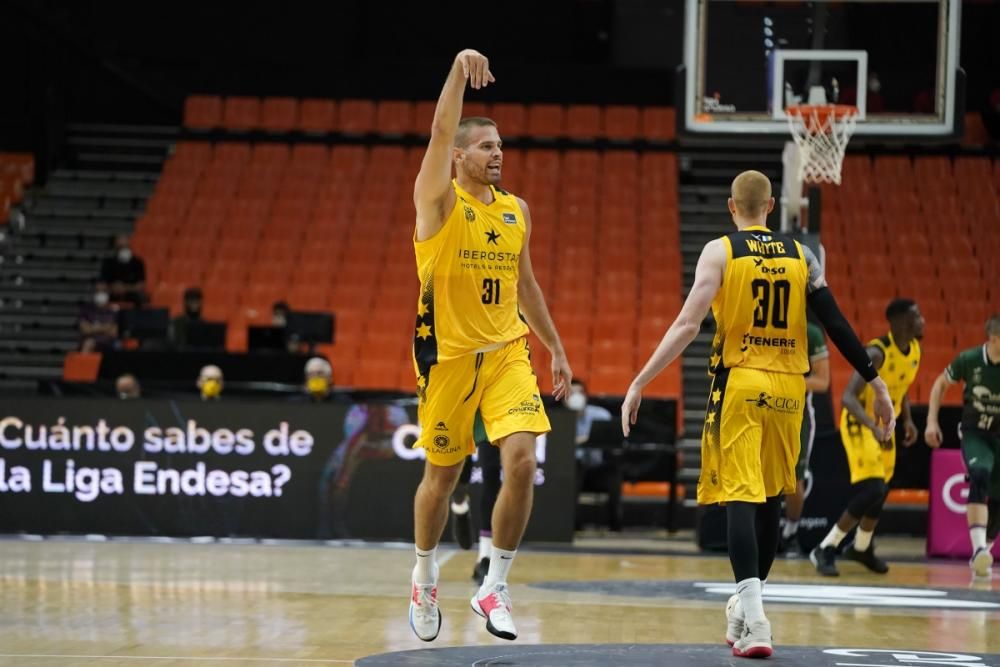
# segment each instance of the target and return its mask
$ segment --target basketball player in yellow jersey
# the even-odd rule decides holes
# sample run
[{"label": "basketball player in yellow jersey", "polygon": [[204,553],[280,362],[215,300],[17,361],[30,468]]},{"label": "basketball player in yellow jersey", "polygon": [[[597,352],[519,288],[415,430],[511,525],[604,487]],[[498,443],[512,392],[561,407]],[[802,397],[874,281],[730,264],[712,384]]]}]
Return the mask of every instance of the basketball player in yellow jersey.
[{"label": "basketball player in yellow jersey", "polygon": [[863,346],[842,314],[825,282],[819,261],[807,247],[766,228],[766,218],[774,206],[769,179],[758,171],[746,171],[733,181],[728,207],[738,231],[707,243],[697,264],[694,283],[682,309],[649,360],[630,385],[622,409],[622,425],[626,436],[636,420],[643,388],[683,352],[697,334],[711,306],[718,327],[709,370],[714,374],[702,442],[702,469],[697,492],[699,504],[725,504],[727,513],[729,554],[738,591],[727,603],[727,639],[737,657],[769,657],[772,653],[771,628],[763,610],[761,590],[777,551],[782,496],[795,490],[805,385],[804,374],[808,369],[806,317],[807,301],[837,347],[874,390],[874,412],[886,438],[894,426],[892,403],[885,383],[879,378]]},{"label": "basketball player in yellow jersey", "polygon": [[490,442],[499,447],[504,478],[492,517],[493,542],[488,573],[470,604],[492,634],[510,641],[516,637],[506,579],[531,511],[536,468],[535,436],[551,430],[530,363],[526,339],[529,325],[552,354],[554,397],[562,400],[573,376],[532,269],[529,251],[531,219],[526,202],[501,189],[502,145],[495,122],[485,118],[460,119],[467,80],[475,90],[494,82],[487,59],[473,49],[458,53],[437,103],[429,144],[414,186],[416,221],[414,244],[421,287],[414,338],[414,352],[422,433],[414,445],[425,449],[427,461],[414,504],[416,561],[411,585],[410,626],[419,638],[429,642],[437,637],[442,620],[437,601],[438,570],[435,552],[447,520],[449,500],[467,457],[475,452],[474,421],[478,409]]},{"label": "basketball player in yellow jersey", "polygon": [[[884,574],[889,570],[888,564],[875,555],[872,540],[894,471],[896,454],[894,433],[887,442],[879,442],[873,427],[872,394],[858,375],[853,374],[843,393],[840,432],[851,474],[852,496],[843,514],[824,539],[810,554],[810,559],[819,573],[825,576],[839,576],[835,562],[836,550],[852,528],[859,526],[853,542],[845,549],[843,555],[864,565],[873,572]],[[909,447],[917,440],[918,431],[911,417],[907,391],[916,377],[921,357],[921,350],[918,340],[923,334],[924,320],[916,303],[909,299],[895,299],[887,307],[886,316],[891,329],[887,335],[870,341],[867,352],[874,366],[886,380],[893,403],[895,416],[902,415],[905,433],[904,446]]]}]

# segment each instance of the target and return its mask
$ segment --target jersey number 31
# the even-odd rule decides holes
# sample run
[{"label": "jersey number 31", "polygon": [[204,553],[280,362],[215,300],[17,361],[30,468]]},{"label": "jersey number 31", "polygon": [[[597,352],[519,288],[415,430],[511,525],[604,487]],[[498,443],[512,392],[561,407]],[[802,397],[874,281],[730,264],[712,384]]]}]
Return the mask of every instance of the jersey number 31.
[{"label": "jersey number 31", "polygon": [[483,304],[500,304],[500,287],[501,283],[499,278],[494,279],[487,278],[483,280],[483,293],[481,299]]}]

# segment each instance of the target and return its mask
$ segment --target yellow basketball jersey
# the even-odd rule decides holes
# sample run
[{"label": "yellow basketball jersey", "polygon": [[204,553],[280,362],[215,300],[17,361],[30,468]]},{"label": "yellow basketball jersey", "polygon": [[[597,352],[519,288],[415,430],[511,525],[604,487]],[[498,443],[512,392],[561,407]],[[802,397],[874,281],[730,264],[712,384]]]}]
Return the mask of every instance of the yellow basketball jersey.
[{"label": "yellow basketball jersey", "polygon": [[414,354],[422,373],[433,364],[514,340],[527,334],[529,330],[518,311],[518,294],[519,260],[526,234],[525,219],[515,196],[491,186],[495,201],[487,205],[465,191],[453,180],[456,201],[441,230],[434,236],[423,241],[413,240],[421,288],[414,337]]},{"label": "yellow basketball jersey", "polygon": [[808,284],[808,271],[804,253],[799,243],[786,236],[773,233],[765,227],[750,227],[722,238],[728,256],[722,284],[712,306],[717,327],[710,364],[712,373],[723,368],[743,367],[776,372],[803,374],[809,370],[806,318],[806,295]]},{"label": "yellow basketball jersey", "polygon": [[[918,371],[921,357],[921,349],[917,340],[911,340],[908,352],[904,353],[896,344],[891,333],[868,342],[868,347],[877,347],[884,356],[884,361],[879,370],[879,375],[886,384],[893,403],[896,417],[900,415],[902,408],[902,402],[909,388],[915,379]],[[873,417],[873,401],[874,393],[870,385],[866,384],[859,399],[867,414]],[[847,414],[846,408],[842,413]]]}]

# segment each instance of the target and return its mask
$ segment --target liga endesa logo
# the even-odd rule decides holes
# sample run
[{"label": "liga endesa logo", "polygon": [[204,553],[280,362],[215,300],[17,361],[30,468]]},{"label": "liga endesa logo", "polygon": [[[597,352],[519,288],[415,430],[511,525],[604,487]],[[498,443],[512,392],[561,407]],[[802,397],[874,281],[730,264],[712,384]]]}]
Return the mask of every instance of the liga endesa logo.
[{"label": "liga endesa logo", "polygon": [[941,490],[942,496],[942,500],[948,510],[957,514],[966,514],[969,491],[969,486],[964,473],[957,473],[950,476],[945,482]]}]

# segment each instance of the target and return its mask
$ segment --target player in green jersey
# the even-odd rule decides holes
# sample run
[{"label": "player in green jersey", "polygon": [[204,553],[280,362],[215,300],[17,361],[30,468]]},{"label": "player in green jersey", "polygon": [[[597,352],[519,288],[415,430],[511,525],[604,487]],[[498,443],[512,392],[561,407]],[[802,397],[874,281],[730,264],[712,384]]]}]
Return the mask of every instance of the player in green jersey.
[{"label": "player in green jersey", "polygon": [[970,564],[976,576],[990,577],[993,560],[991,547],[1000,529],[1000,460],[1000,392],[1000,314],[994,314],[986,323],[986,344],[962,351],[936,380],[931,391],[925,439],[929,446],[935,448],[943,442],[938,417],[942,398],[949,385],[964,381],[964,397],[961,424],[961,444],[970,484],[967,515],[973,554]]}]

